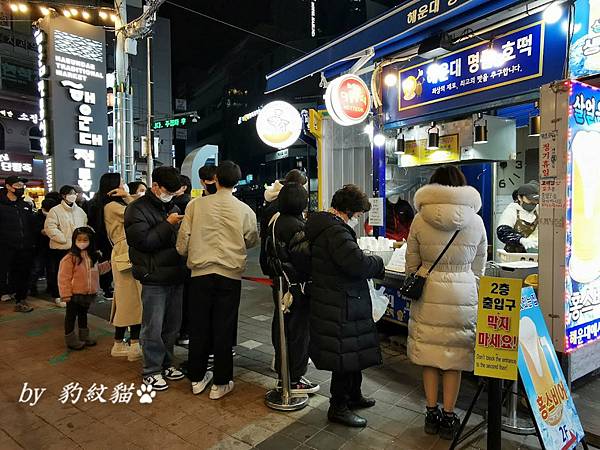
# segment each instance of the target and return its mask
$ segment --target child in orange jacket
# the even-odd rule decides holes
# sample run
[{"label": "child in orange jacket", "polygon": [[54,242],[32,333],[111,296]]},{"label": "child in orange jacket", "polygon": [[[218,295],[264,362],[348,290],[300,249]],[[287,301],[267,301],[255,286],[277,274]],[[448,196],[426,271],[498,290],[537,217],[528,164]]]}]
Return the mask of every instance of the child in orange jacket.
[{"label": "child in orange jacket", "polygon": [[[66,302],[65,329],[65,342],[68,348],[75,350],[80,350],[87,346],[97,345],[95,341],[90,338],[87,326],[87,313],[99,290],[99,275],[111,271],[110,262],[98,263],[101,254],[96,250],[95,239],[95,233],[91,227],[80,227],[74,230],[72,238],[72,246],[68,254],[61,260],[58,275],[58,281],[61,300]],[[79,327],[79,336],[74,331],[76,319]]]}]

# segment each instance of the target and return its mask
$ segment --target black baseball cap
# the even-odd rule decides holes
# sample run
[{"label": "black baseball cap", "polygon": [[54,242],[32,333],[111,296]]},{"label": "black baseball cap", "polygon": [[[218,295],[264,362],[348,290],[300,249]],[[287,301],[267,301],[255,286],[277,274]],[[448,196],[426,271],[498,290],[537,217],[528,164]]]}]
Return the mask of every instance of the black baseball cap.
[{"label": "black baseball cap", "polygon": [[5,179],[5,185],[11,185],[18,183],[27,183],[28,181],[27,179],[17,176],[10,176]]},{"label": "black baseball cap", "polygon": [[518,195],[526,198],[532,202],[539,202],[539,190],[536,185],[530,184],[525,184],[520,187],[517,192]]}]

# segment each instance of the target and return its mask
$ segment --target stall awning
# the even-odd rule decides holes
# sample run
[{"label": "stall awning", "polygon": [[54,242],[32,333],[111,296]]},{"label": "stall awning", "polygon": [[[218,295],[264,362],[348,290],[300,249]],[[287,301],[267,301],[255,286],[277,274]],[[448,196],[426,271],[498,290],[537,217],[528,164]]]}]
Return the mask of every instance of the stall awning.
[{"label": "stall awning", "polygon": [[419,43],[425,38],[432,34],[432,30],[439,31],[443,29],[449,30],[523,2],[523,0],[409,0],[398,6],[285,66],[267,75],[266,93],[275,91],[322,71],[326,71],[328,76],[336,75],[349,68],[352,61],[357,60],[368,49],[375,49],[375,59],[381,58]]}]

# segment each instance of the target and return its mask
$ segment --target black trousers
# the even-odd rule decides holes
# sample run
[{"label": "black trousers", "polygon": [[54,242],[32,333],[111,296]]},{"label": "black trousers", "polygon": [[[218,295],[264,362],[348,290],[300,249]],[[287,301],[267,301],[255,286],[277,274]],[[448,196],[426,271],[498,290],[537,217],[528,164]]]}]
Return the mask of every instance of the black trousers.
[{"label": "black trousers", "polygon": [[232,348],[236,329],[241,292],[241,281],[228,278],[215,274],[190,278],[190,292],[194,294],[189,300],[189,331],[190,335],[189,356],[189,377],[192,382],[199,382],[205,377],[211,347],[214,354],[214,384],[223,385],[233,380],[233,363]]},{"label": "black trousers", "polygon": [[0,260],[0,295],[15,293],[16,300],[19,302],[26,299],[28,294],[34,253],[32,249],[19,249],[7,247],[1,249],[2,253]]},{"label": "black trousers", "polygon": [[43,248],[38,248],[33,258],[31,271],[30,276],[30,284],[31,292],[37,292],[37,283],[39,279],[43,276],[47,276],[49,262],[48,255],[48,246]]},{"label": "black trousers", "polygon": [[46,277],[47,281],[47,287],[50,294],[53,298],[59,298],[60,296],[58,286],[58,274],[59,266],[60,262],[64,256],[68,253],[68,250],[49,249],[48,254],[48,272]]},{"label": "black trousers", "polygon": [[73,332],[75,327],[75,323],[77,320],[78,328],[83,329],[87,328],[87,315],[89,307],[85,307],[72,300],[67,302],[65,318],[65,336]]},{"label": "black trousers", "polygon": [[356,400],[360,398],[362,394],[361,390],[362,378],[362,374],[361,370],[356,372],[333,372],[332,375],[330,391],[331,395],[330,403],[332,407],[341,408],[347,407],[350,400]]},{"label": "black trousers", "polygon": [[112,271],[108,271],[108,272],[99,276],[99,283],[105,297],[113,297],[113,278]]},{"label": "black trousers", "polygon": [[[308,364],[309,330],[310,309],[309,304],[310,298],[303,295],[297,290],[293,289],[294,299],[289,312],[284,314],[284,324],[286,337],[290,379],[292,383],[297,381],[306,374]],[[276,316],[273,321],[272,336],[272,342],[275,349],[275,368],[281,379],[281,372],[280,365],[281,361],[280,348],[279,318],[277,308],[276,306],[275,311]]]}]

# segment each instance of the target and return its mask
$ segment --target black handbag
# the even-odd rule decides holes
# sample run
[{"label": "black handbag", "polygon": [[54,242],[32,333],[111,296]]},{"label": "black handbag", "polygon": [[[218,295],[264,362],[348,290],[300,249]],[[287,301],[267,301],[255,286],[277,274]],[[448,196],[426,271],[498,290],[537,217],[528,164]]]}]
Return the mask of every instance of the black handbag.
[{"label": "black handbag", "polygon": [[431,267],[427,272],[426,276],[422,276],[417,274],[421,266],[420,264],[416,272],[409,274],[405,279],[400,291],[401,296],[415,301],[421,298],[425,283],[428,277],[456,238],[460,230],[457,230],[453,235],[448,243],[442,251]]}]

